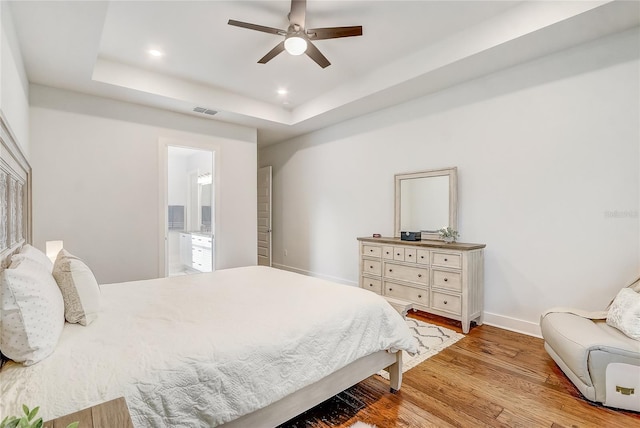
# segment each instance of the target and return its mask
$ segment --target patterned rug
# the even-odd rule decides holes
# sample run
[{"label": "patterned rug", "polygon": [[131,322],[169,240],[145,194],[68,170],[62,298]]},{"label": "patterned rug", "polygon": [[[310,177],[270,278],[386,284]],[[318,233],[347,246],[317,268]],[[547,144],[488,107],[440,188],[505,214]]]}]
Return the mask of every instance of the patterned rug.
[{"label": "patterned rug", "polygon": [[[403,373],[412,368],[451,345],[464,337],[464,335],[443,327],[431,324],[411,318],[406,318],[406,322],[411,331],[418,342],[418,353],[412,356],[405,352],[403,356]],[[382,371],[377,374],[388,380],[389,378],[387,371]]]}]

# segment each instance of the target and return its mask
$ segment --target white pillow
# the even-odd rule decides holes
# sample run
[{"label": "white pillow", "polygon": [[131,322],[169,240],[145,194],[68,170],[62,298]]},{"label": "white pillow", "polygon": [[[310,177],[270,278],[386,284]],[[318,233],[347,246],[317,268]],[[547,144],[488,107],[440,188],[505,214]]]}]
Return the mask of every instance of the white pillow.
[{"label": "white pillow", "polygon": [[70,323],[78,323],[84,326],[88,325],[96,318],[100,308],[100,290],[94,275],[88,266],[80,259],[70,254],[66,250],[62,249],[58,254],[53,269],[53,276],[61,290],[64,301],[65,313],[66,320]]},{"label": "white pillow", "polygon": [[2,320],[0,327],[0,349],[5,356],[17,362],[21,362],[25,365],[32,365],[46,358],[54,351],[64,327],[64,303],[59,289],[52,275],[44,266],[22,254],[17,254],[12,257],[12,264],[0,274],[0,316]]},{"label": "white pillow", "polygon": [[28,258],[43,265],[47,270],[51,273],[53,269],[53,262],[47,257],[45,253],[38,249],[26,243],[21,249],[19,254],[23,255]]},{"label": "white pillow", "polygon": [[635,292],[630,288],[623,288],[616,296],[608,312],[606,323],[611,326],[616,328],[633,339],[640,340],[640,293]]}]

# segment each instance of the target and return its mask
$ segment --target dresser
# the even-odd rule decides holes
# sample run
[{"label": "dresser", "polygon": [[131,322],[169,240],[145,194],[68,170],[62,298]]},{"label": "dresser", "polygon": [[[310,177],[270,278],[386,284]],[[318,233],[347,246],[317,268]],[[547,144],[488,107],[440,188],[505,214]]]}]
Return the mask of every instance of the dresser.
[{"label": "dresser", "polygon": [[483,319],[483,254],[484,244],[454,243],[445,243],[441,241],[403,241],[398,238],[378,238],[360,237],[359,241],[360,263],[360,287],[384,296],[411,302],[415,309],[461,321],[463,332],[468,334],[472,320],[481,326]]}]

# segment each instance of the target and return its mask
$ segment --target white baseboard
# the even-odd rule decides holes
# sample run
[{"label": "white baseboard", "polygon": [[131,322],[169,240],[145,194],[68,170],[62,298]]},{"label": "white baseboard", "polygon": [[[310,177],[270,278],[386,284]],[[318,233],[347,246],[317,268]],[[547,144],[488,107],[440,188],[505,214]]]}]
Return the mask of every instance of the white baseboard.
[{"label": "white baseboard", "polygon": [[340,278],[309,271],[281,264],[273,263],[272,267],[297,273],[304,275],[318,278],[328,280],[334,282],[357,287],[359,286],[358,282],[350,281]]},{"label": "white baseboard", "polygon": [[[488,325],[523,334],[540,338],[542,338],[539,324],[506,316],[485,312],[483,322]],[[350,281],[344,279],[321,274],[285,265],[273,263],[272,267],[297,273],[305,275],[319,278],[351,286],[359,286],[358,282]]]},{"label": "white baseboard", "polygon": [[532,322],[492,313],[484,312],[484,324],[527,335],[542,338],[540,327],[538,323],[534,323]]}]

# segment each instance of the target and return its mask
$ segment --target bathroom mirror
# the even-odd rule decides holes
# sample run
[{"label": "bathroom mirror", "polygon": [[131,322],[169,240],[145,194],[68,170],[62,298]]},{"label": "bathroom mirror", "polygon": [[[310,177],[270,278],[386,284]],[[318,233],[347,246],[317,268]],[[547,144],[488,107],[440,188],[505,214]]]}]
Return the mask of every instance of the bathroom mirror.
[{"label": "bathroom mirror", "polygon": [[400,231],[421,232],[421,240],[433,240],[440,239],[438,232],[440,228],[449,226],[457,230],[457,167],[402,174],[395,174],[395,237],[400,237]]},{"label": "bathroom mirror", "polygon": [[200,206],[200,232],[208,233],[212,233],[212,217],[211,213],[212,209],[212,183],[206,184],[199,184],[200,196],[199,200]]}]

